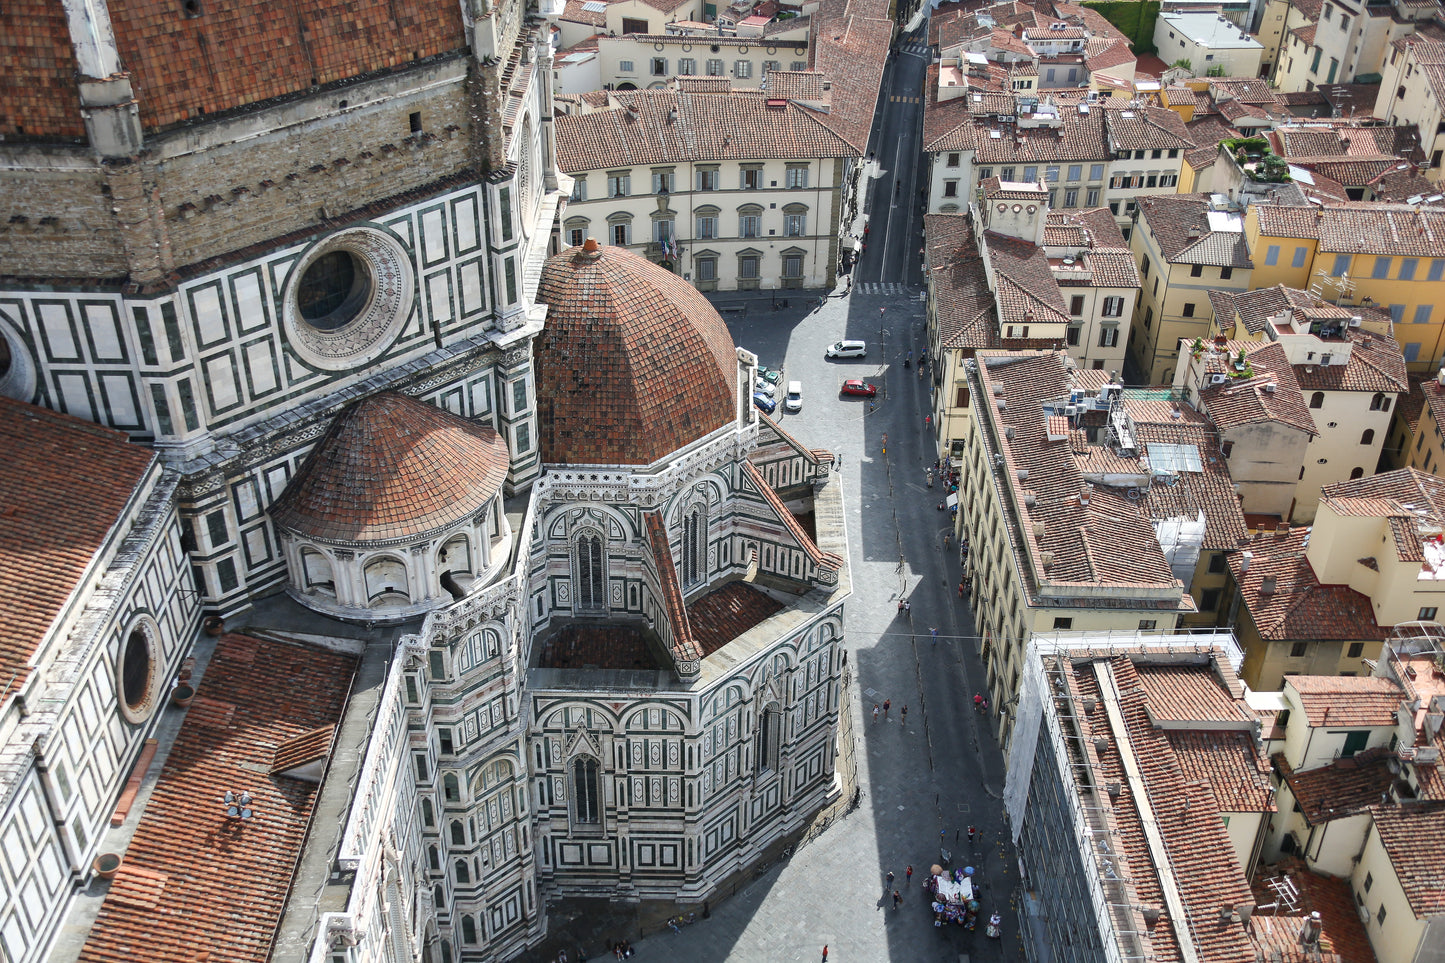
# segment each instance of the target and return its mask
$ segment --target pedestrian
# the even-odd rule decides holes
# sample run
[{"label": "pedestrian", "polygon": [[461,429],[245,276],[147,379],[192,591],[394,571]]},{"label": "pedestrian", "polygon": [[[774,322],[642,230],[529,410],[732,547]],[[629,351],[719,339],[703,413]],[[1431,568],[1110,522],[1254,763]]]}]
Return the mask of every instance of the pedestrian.
[{"label": "pedestrian", "polygon": [[840,450],[836,455],[835,461],[838,469],[842,469],[841,468],[843,461],[843,454]]},{"label": "pedestrian", "polygon": [[891,889],[895,879],[895,873],[890,870],[887,874],[886,878],[887,882],[887,887]]},{"label": "pedestrian", "polygon": [[961,579],[958,588],[958,595],[960,599],[964,598],[965,594],[965,580]]},{"label": "pedestrian", "polygon": [[879,705],[875,703],[873,707],[872,716],[873,714],[873,721],[876,723],[879,713]]},{"label": "pedestrian", "polygon": [[976,693],[974,697],[974,703],[976,710],[980,709],[984,701],[983,697],[980,693]]},{"label": "pedestrian", "polygon": [[931,489],[933,486],[933,471],[931,467],[926,469],[927,481],[927,486]]},{"label": "pedestrian", "polygon": [[901,708],[901,724],[906,727],[906,719],[908,708],[906,704]]},{"label": "pedestrian", "polygon": [[968,840],[970,844],[974,843],[977,832],[975,826],[969,825],[967,830]]},{"label": "pedestrian", "polygon": [[946,550],[949,546],[950,537],[950,533],[945,532],[942,539],[943,543],[943,548]]},{"label": "pedestrian", "polygon": [[828,946],[825,944],[822,951],[822,959],[823,963],[827,963],[828,957]]},{"label": "pedestrian", "polygon": [[897,910],[901,904],[902,898],[898,890],[894,890],[893,895],[893,899],[894,909]]},{"label": "pedestrian", "polygon": [[936,645],[937,640],[938,636],[938,631],[936,627],[930,627],[931,638],[932,644]]},{"label": "pedestrian", "polygon": [[931,427],[932,418],[931,420],[931,414],[925,416],[925,427],[927,428]]},{"label": "pedestrian", "polygon": [[909,865],[906,870],[906,884],[911,885],[911,877],[913,874],[913,867]]},{"label": "pedestrian", "polygon": [[888,720],[891,707],[891,700],[885,699],[883,706],[885,722]]}]

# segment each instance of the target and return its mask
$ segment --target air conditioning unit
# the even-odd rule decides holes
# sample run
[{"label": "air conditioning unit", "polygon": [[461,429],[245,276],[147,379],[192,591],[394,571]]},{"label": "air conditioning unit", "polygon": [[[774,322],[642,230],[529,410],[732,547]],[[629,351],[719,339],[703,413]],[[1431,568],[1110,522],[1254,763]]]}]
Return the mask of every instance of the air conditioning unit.
[{"label": "air conditioning unit", "polygon": [[1363,317],[1356,315],[1349,318],[1349,327],[1354,328],[1358,328],[1362,326]]},{"label": "air conditioning unit", "polygon": [[1066,405],[1063,410],[1064,415],[1069,418],[1073,418],[1079,416],[1080,409],[1078,405]]},{"label": "air conditioning unit", "polygon": [[1227,379],[1227,374],[1217,372],[1210,375],[1210,385],[1216,385],[1223,384]]}]

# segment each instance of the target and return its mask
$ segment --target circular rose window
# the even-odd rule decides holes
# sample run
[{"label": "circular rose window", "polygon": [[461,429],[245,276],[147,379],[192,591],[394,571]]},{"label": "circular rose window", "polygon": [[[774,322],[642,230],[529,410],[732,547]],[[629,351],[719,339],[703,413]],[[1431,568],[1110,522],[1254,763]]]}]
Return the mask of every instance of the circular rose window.
[{"label": "circular rose window", "polygon": [[355,228],[328,237],[305,254],[291,271],[284,297],[284,324],[291,347],[307,364],[327,370],[344,370],[369,362],[383,353],[394,341],[404,327],[413,307],[413,276],[408,253],[393,235],[373,228]]},{"label": "circular rose window", "polygon": [[1029,205],[1027,208],[1027,213],[1032,214],[1036,213],[1037,209],[1035,205]]}]

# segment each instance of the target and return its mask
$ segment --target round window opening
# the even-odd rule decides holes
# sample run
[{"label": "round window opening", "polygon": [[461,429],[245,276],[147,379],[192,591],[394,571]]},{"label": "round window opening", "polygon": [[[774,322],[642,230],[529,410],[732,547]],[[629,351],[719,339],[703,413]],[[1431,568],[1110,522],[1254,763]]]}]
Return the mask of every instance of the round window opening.
[{"label": "round window opening", "polygon": [[145,634],[137,628],[128,636],[123,656],[121,678],[121,693],[127,707],[133,711],[143,708],[148,700],[153,669],[153,665],[149,642]]},{"label": "round window opening", "polygon": [[333,331],[343,327],[360,316],[367,307],[372,289],[371,274],[365,262],[348,250],[334,250],[319,257],[305,270],[297,288],[297,308],[303,319],[314,328],[324,331]]}]

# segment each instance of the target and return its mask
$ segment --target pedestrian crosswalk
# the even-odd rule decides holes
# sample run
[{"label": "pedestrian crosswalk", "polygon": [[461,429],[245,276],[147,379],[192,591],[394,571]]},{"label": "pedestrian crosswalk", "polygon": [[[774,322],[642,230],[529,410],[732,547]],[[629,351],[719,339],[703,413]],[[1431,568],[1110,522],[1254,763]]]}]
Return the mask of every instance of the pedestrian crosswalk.
[{"label": "pedestrian crosswalk", "polygon": [[912,293],[906,284],[892,282],[861,282],[854,285],[854,293],[869,294],[896,295],[908,295]]},{"label": "pedestrian crosswalk", "polygon": [[892,95],[889,100],[894,103],[902,103],[915,104],[919,103],[921,98],[917,96]]},{"label": "pedestrian crosswalk", "polygon": [[923,55],[927,55],[931,52],[928,45],[921,43],[909,43],[902,45],[901,49],[905,54]]}]

